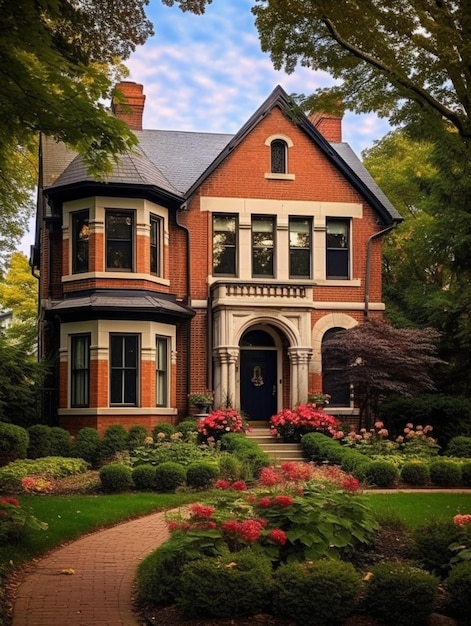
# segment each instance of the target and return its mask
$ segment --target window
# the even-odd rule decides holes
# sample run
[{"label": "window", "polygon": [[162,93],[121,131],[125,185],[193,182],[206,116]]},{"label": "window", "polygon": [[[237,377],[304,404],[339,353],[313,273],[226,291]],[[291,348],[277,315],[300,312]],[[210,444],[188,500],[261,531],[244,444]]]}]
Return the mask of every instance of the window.
[{"label": "window", "polygon": [[158,276],[161,276],[161,219],[155,216],[151,215],[150,220],[150,272]]},{"label": "window", "polygon": [[289,218],[290,270],[290,277],[302,277],[311,278],[311,244],[312,220],[304,218]]},{"label": "window", "polygon": [[110,404],[115,405],[122,405],[137,406],[138,396],[138,359],[139,339],[138,335],[113,335],[110,335]]},{"label": "window", "polygon": [[283,174],[287,173],[287,146],[286,142],[280,139],[277,139],[272,141],[270,145],[271,151],[271,172]]},{"label": "window", "polygon": [[168,339],[164,337],[156,337],[156,406],[167,407],[168,405]]},{"label": "window", "polygon": [[90,335],[77,335],[71,336],[71,407],[89,407],[89,375]]},{"label": "window", "polygon": [[213,274],[232,276],[236,276],[236,257],[237,235],[237,216],[229,214],[225,215],[213,215]]},{"label": "window", "polygon": [[274,243],[275,221],[275,217],[257,216],[252,216],[252,276],[274,276]]},{"label": "window", "polygon": [[326,271],[327,279],[348,279],[350,274],[349,269],[349,241],[350,221],[345,219],[327,219],[326,226],[326,246],[327,250],[326,265]]},{"label": "window", "polygon": [[[331,396],[328,406],[343,407],[350,405],[350,386],[344,375],[348,368],[346,362],[344,367],[340,368],[327,368],[324,359],[324,355],[322,358],[323,392]],[[338,327],[334,327],[325,332],[322,339],[322,346],[327,341],[335,338],[335,334],[346,329]]]},{"label": "window", "polygon": [[106,270],[119,270],[132,271],[133,267],[133,227],[134,215],[132,211],[115,211],[107,210],[106,215]]},{"label": "window", "polygon": [[88,210],[75,213],[72,214],[72,272],[75,273],[89,272],[89,214]]}]

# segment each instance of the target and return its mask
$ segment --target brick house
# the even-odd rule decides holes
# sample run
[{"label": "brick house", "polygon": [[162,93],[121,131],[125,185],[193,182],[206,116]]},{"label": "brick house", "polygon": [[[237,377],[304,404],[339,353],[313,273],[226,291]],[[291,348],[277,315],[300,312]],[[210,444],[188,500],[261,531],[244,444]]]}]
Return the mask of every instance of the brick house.
[{"label": "brick house", "polygon": [[[214,389],[216,406],[229,402],[254,421],[267,420],[274,412],[306,400],[309,389],[334,390],[335,372],[322,372],[321,343],[334,332],[360,323],[368,316],[382,316],[384,308],[381,298],[381,237],[402,219],[341,136],[341,119],[319,113],[308,118],[298,110],[283,89],[278,86],[236,135],[141,129],[145,98],[141,84],[122,82],[119,86],[127,98],[128,108],[114,106],[114,114],[126,119],[140,141],[137,150],[122,157],[112,173],[100,182],[89,176],[80,157],[50,138],[42,137],[36,235],[31,264],[40,271],[39,353],[53,363],[48,384],[50,420],[75,433],[84,426],[96,427],[101,434],[112,423],[143,424],[150,430],[159,421],[175,422],[189,414],[188,393],[207,388]],[[348,393],[335,389],[329,412],[351,416],[356,412]]]}]

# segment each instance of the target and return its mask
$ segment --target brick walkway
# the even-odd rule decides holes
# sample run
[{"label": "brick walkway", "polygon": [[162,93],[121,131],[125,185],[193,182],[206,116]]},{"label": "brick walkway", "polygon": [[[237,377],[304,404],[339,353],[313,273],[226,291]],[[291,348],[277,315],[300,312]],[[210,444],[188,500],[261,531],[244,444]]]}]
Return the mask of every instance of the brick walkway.
[{"label": "brick walkway", "polygon": [[[163,513],[157,513],[98,532],[82,538],[51,553],[37,562],[17,590],[13,613],[13,626],[137,626],[138,622],[132,613],[131,597],[136,565],[167,538],[168,534]],[[75,573],[68,575],[63,571],[73,569]]]}]

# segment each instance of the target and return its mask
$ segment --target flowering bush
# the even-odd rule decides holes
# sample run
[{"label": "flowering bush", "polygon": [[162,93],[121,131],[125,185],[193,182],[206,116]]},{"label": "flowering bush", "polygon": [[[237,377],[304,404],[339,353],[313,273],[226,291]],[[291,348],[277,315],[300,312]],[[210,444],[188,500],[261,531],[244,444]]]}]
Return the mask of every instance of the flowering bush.
[{"label": "flowering bush", "polygon": [[331,397],[329,394],[325,394],[321,392],[310,391],[308,394],[308,404],[314,404],[318,406],[324,406],[329,404]]},{"label": "flowering bush", "polygon": [[430,436],[433,427],[429,425],[422,427],[421,425],[417,425],[414,430],[413,423],[407,423],[404,429],[404,435],[397,436],[396,441],[399,445],[399,449],[406,455],[417,457],[427,457],[436,456],[441,448],[437,445],[437,440]]},{"label": "flowering bush", "polygon": [[13,497],[6,496],[0,498],[0,546],[12,540],[19,541],[27,527],[34,529],[47,529],[47,524],[38,520],[27,512],[20,504],[19,500]]},{"label": "flowering bush", "polygon": [[213,438],[216,440],[220,439],[222,435],[229,432],[242,433],[246,431],[241,415],[235,410],[231,408],[222,408],[211,412],[210,414],[199,420],[197,425],[198,431],[206,440]]},{"label": "flowering bush", "polygon": [[188,394],[188,398],[191,404],[195,405],[200,404],[212,404],[214,400],[214,395],[212,391],[206,389],[206,390],[194,392]]},{"label": "flowering bush", "polygon": [[[337,429],[341,423],[334,417],[325,413],[323,409],[313,404],[299,404],[293,409],[285,409],[270,418],[270,428],[272,436],[281,436],[286,441],[299,441],[303,435],[309,432],[318,431],[331,434],[332,436],[339,437]],[[339,435],[343,437],[343,432]]]}]

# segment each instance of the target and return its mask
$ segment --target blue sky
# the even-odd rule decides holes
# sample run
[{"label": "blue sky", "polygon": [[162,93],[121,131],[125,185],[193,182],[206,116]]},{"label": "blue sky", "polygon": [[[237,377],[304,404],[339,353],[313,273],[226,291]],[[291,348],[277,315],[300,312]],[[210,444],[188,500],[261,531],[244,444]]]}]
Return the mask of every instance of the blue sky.
[{"label": "blue sky", "polygon": [[[146,101],[143,124],[145,128],[230,133],[236,133],[279,83],[289,94],[298,93],[309,94],[317,88],[333,85],[333,80],[328,74],[300,67],[291,75],[274,70],[269,56],[261,51],[257,32],[250,9],[255,0],[213,0],[202,17],[182,12],[177,6],[165,7],[160,0],[151,0],[146,12],[154,25],[155,34],[125,62],[130,71],[128,79],[143,84]],[[358,155],[390,130],[386,121],[378,119],[375,115],[356,115],[346,112],[343,123],[343,138]],[[27,256],[34,237],[34,224],[30,224],[30,231],[22,241],[20,248]]]}]

